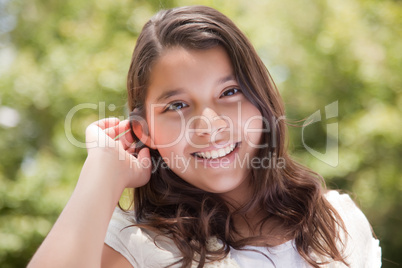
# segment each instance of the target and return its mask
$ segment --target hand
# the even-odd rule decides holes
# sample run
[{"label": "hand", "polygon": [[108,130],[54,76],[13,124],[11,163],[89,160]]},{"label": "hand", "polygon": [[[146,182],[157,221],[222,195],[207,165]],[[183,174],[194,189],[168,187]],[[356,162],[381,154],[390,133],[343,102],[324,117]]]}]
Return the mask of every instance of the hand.
[{"label": "hand", "polygon": [[108,176],[112,176],[109,179],[123,183],[124,187],[134,188],[142,186],[148,182],[150,178],[152,167],[152,163],[148,148],[143,148],[139,153],[137,157],[133,156],[135,146],[133,138],[130,132],[130,125],[128,120],[121,121],[116,118],[107,118],[95,122],[88,126],[86,130],[86,141],[88,153],[88,158],[95,159],[96,167],[91,168],[103,169]]}]

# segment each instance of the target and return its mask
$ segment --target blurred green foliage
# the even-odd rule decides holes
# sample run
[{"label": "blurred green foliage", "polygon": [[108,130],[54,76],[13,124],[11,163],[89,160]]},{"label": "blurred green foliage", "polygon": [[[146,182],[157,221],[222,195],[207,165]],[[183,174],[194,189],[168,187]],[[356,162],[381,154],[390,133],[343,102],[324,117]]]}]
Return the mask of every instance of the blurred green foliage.
[{"label": "blurred green foliage", "polygon": [[[270,71],[285,101],[288,119],[299,120],[308,117],[320,109],[325,120],[324,107],[338,100],[338,117],[326,121],[322,120],[307,127],[290,127],[290,147],[296,158],[324,176],[329,187],[342,189],[352,195],[370,221],[383,249],[383,267],[395,267],[402,264],[402,234],[401,230],[402,193],[401,166],[402,154],[402,74],[402,2],[386,0],[293,1],[289,0],[259,1],[255,0],[215,1],[75,0],[66,1],[4,0],[0,2],[0,261],[2,268],[24,267],[48,232],[70,196],[87,153],[80,143],[84,141],[84,129],[90,122],[108,116],[123,116],[127,114],[125,82],[133,47],[143,24],[159,9],[183,5],[202,4],[217,8],[235,21],[251,40]],[[339,145],[325,150],[326,125],[330,123],[337,123],[339,128]],[[304,144],[319,152],[332,154],[340,163],[331,166],[314,157]],[[65,123],[68,113],[78,105],[84,105],[72,116],[70,125]],[[332,139],[336,133],[327,133]]]}]

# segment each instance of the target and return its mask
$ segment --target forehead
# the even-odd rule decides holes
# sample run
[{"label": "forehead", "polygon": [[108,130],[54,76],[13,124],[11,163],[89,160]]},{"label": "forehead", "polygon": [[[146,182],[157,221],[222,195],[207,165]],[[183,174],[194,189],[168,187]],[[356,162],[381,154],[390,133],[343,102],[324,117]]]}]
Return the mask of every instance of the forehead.
[{"label": "forehead", "polygon": [[219,46],[205,50],[186,49],[181,47],[175,47],[167,49],[159,58],[152,67],[147,94],[147,101],[155,102],[161,94],[166,91],[179,90],[186,93],[190,93],[191,91],[202,92],[210,88],[220,80],[230,77],[234,79],[233,68],[229,57],[225,49]]}]

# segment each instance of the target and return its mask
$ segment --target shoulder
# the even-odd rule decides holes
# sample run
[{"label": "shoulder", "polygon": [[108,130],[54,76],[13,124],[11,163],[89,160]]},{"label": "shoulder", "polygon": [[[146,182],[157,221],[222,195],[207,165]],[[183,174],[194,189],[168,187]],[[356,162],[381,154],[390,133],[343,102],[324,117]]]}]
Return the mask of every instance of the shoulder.
[{"label": "shoulder", "polygon": [[116,208],[111,219],[105,239],[105,244],[107,245],[119,253],[129,261],[132,266],[137,267],[155,267],[166,266],[178,260],[178,251],[171,240],[162,236],[158,236],[154,233],[135,226],[134,213],[133,211],[129,211],[125,212],[118,208]]},{"label": "shoulder", "polygon": [[340,193],[336,191],[328,191],[325,195],[326,198],[338,213],[342,219],[346,227],[347,235],[341,232],[340,236],[345,244],[344,251],[347,261],[351,265],[350,267],[381,267],[381,249],[379,246],[379,241],[373,237],[372,230],[368,220],[361,210],[356,205],[349,195]]}]

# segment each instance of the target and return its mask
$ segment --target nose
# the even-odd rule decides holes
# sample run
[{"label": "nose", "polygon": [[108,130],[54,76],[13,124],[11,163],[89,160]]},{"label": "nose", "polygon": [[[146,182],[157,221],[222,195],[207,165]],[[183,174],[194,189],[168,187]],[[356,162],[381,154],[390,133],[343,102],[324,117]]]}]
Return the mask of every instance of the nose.
[{"label": "nose", "polygon": [[196,135],[200,136],[211,135],[216,132],[220,132],[224,130],[228,125],[228,123],[212,109],[207,107],[203,111],[201,115],[195,122],[195,127],[194,125]]}]

